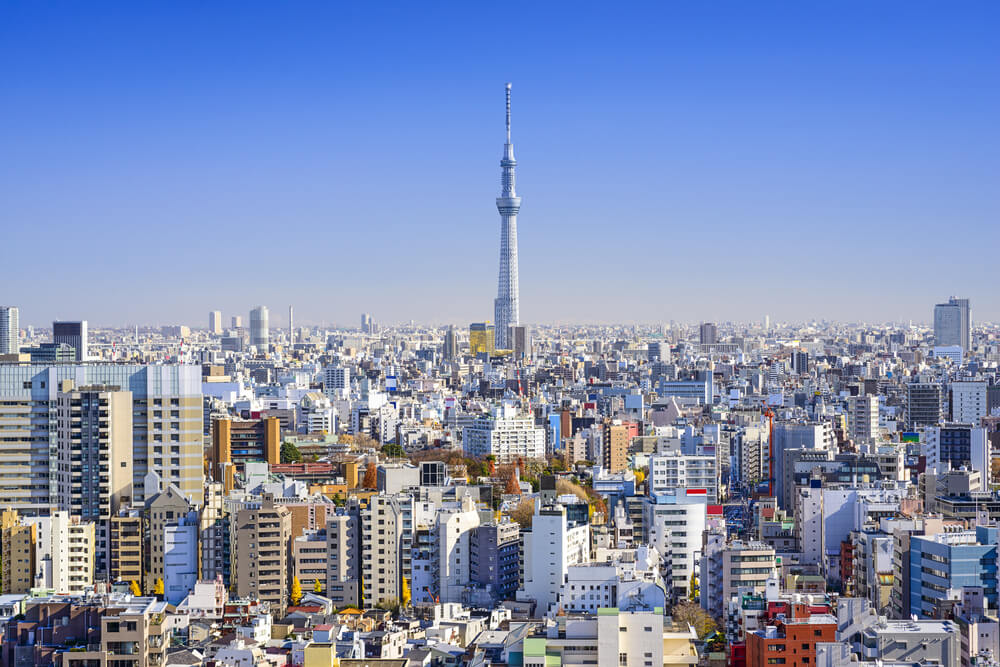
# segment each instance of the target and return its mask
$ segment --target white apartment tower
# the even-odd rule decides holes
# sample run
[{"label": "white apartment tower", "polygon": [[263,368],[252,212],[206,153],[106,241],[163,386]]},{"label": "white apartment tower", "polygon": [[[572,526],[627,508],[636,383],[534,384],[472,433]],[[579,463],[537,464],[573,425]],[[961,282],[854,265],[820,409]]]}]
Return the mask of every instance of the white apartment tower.
[{"label": "white apartment tower", "polygon": [[19,312],[17,307],[11,306],[0,306],[0,354],[17,354],[19,351]]}]

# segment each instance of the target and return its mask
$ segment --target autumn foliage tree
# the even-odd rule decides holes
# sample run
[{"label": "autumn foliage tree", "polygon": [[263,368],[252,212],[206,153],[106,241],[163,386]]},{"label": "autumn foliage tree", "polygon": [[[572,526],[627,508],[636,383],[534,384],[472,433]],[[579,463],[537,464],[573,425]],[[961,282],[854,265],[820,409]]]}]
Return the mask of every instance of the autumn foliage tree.
[{"label": "autumn foliage tree", "polygon": [[362,485],[365,489],[369,489],[373,490],[377,489],[377,475],[375,463],[369,463],[366,468],[365,475],[363,479]]},{"label": "autumn foliage tree", "polygon": [[290,596],[293,605],[298,605],[303,596],[302,586],[298,577],[293,577]]},{"label": "autumn foliage tree", "polygon": [[698,604],[694,602],[687,601],[679,604],[674,607],[672,615],[675,621],[690,625],[693,628],[700,639],[704,639],[713,633],[716,629],[716,623],[708,613]]},{"label": "autumn foliage tree", "polygon": [[521,528],[527,528],[531,526],[534,513],[534,502],[528,498],[524,498],[510,513],[511,519],[519,524]]}]

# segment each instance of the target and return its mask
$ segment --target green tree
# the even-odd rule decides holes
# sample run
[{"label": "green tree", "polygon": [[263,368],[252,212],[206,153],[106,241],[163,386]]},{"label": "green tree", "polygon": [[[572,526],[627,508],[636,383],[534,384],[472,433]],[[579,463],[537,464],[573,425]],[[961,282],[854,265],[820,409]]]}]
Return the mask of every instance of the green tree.
[{"label": "green tree", "polygon": [[388,443],[382,446],[382,453],[388,457],[393,458],[406,458],[406,453],[402,446],[396,443]]},{"label": "green tree", "polygon": [[297,463],[302,462],[302,455],[299,449],[292,443],[288,441],[282,442],[280,453],[280,459],[281,463]]}]

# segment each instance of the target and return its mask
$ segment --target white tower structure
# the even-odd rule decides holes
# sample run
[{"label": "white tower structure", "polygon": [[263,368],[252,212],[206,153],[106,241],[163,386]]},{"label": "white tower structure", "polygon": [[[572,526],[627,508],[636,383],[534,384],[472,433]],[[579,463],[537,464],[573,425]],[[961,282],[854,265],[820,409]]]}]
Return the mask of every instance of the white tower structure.
[{"label": "white tower structure", "polygon": [[502,219],[498,295],[495,301],[495,349],[512,349],[513,343],[510,339],[510,328],[519,325],[519,296],[517,234],[517,215],[519,211],[521,200],[516,194],[515,185],[515,161],[510,129],[511,122],[510,105],[511,83],[506,83],[506,142],[504,148],[504,155],[501,161],[502,175],[501,196],[496,199],[497,207]]}]

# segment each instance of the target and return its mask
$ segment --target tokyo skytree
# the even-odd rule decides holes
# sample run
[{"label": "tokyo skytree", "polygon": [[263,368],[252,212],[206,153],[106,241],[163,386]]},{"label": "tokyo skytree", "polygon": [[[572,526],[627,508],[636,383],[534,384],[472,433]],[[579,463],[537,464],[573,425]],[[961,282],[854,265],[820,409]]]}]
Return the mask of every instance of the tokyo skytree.
[{"label": "tokyo skytree", "polygon": [[515,170],[516,162],[511,141],[511,117],[510,106],[511,84],[506,83],[506,142],[504,146],[504,154],[500,164],[502,169],[501,196],[496,199],[497,208],[501,216],[501,228],[498,294],[495,300],[495,349],[511,349],[513,345],[509,329],[519,325],[519,293],[517,237],[517,216],[522,198],[516,196],[515,183]]}]

